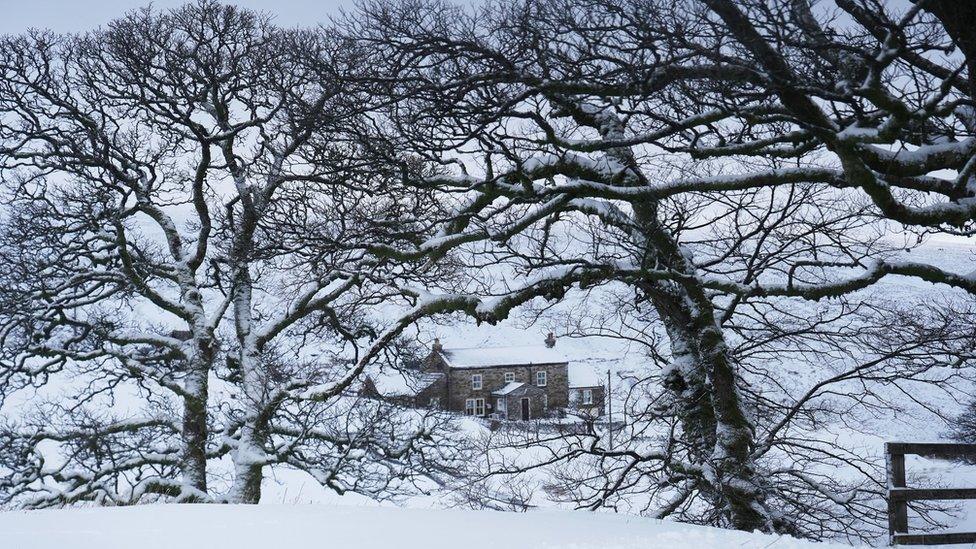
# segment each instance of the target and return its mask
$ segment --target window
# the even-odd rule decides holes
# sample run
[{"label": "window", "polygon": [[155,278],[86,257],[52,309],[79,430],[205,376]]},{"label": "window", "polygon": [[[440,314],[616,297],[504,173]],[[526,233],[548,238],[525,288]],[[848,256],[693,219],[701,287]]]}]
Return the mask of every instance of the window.
[{"label": "window", "polygon": [[481,374],[474,374],[471,378],[471,382],[472,390],[478,390],[482,389],[482,383],[483,379]]},{"label": "window", "polygon": [[584,389],[582,392],[582,403],[585,405],[589,405],[593,404],[593,395],[591,389]]},{"label": "window", "polygon": [[478,398],[480,399],[466,399],[465,404],[465,415],[484,416],[485,412],[485,403],[484,399]]},{"label": "window", "polygon": [[440,406],[440,397],[432,397],[429,402],[429,406],[433,408],[439,408]]},{"label": "window", "polygon": [[543,371],[536,372],[536,385],[540,387],[545,387],[547,384],[547,372]]},{"label": "window", "polygon": [[504,379],[505,383],[511,383],[515,381],[515,373],[513,372],[506,372],[504,375]]},{"label": "window", "polygon": [[543,409],[546,410],[548,409],[548,394],[543,394],[542,397]]},{"label": "window", "polygon": [[498,398],[496,404],[496,411],[503,416],[507,415],[507,400],[504,398]]}]

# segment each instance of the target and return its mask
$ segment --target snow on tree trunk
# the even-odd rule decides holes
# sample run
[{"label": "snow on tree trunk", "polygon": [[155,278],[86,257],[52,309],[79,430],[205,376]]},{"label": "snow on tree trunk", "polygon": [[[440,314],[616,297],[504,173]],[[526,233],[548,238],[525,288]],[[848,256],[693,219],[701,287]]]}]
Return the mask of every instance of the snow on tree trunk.
[{"label": "snow on tree trunk", "polygon": [[720,330],[714,323],[714,318],[709,318],[711,326],[705,325],[701,326],[699,345],[708,373],[716,422],[715,427],[715,445],[710,462],[711,471],[716,475],[711,480],[713,484],[718,486],[730,507],[731,521],[735,528],[748,531],[759,530],[773,531],[770,519],[763,505],[763,494],[758,484],[752,457],[752,450],[754,446],[754,428],[744,407],[736,382],[737,376],[730,359],[729,350]]},{"label": "snow on tree trunk", "polygon": [[[242,421],[236,446],[231,455],[234,463],[234,480],[228,499],[234,503],[257,504],[260,500],[264,466],[266,459],[264,448],[268,438],[268,409],[266,401],[267,385],[259,350],[253,345],[254,337],[249,334],[242,339],[245,344],[240,351],[240,362],[243,386],[243,410]],[[248,310],[240,314],[250,315]]]},{"label": "snow on tree trunk", "polygon": [[[748,531],[773,529],[764,509],[762,492],[757,483],[751,454],[754,444],[754,430],[737,387],[737,375],[712,303],[703,286],[691,258],[691,251],[682,247],[670,231],[658,220],[658,206],[655,200],[638,199],[632,202],[635,223],[644,237],[639,240],[643,247],[637,250],[639,260],[649,269],[664,267],[685,276],[682,283],[647,280],[643,285],[667,329],[673,351],[674,369],[669,373],[680,378],[675,395],[686,432],[697,448],[692,452],[705,461],[706,480],[716,494],[707,494],[720,508],[725,507],[735,528]],[[594,116],[602,136],[616,141],[625,141],[624,123],[606,108]],[[613,163],[638,173],[633,151],[626,147],[608,149],[607,155]]]},{"label": "snow on tree trunk", "polygon": [[643,290],[651,296],[651,300],[667,331],[671,349],[671,362],[663,377],[665,386],[673,395],[677,415],[681,421],[684,435],[691,443],[691,451],[695,459],[705,460],[715,446],[715,418],[706,370],[702,366],[694,341],[689,312],[672,288],[665,288],[666,284],[654,281],[645,283]]},{"label": "snow on tree trunk", "polygon": [[183,444],[182,471],[184,486],[199,494],[187,493],[180,498],[187,501],[202,499],[198,495],[207,493],[207,444],[209,431],[207,417],[208,381],[208,369],[204,363],[192,366],[186,381],[187,396],[183,398],[183,423],[182,440]]},{"label": "snow on tree trunk", "polygon": [[672,350],[672,370],[666,373],[666,383],[672,391],[688,442],[693,446],[692,457],[702,460],[712,492],[704,494],[720,507],[726,507],[734,528],[745,530],[770,530],[771,526],[762,506],[762,493],[757,485],[751,453],[754,445],[754,430],[737,387],[737,375],[723,333],[717,324],[711,304],[702,291],[691,307],[691,299],[678,299],[684,288],[663,292],[658,283],[649,295],[667,328]]},{"label": "snow on tree trunk", "polygon": [[[234,463],[234,480],[228,499],[234,503],[258,504],[260,500],[265,459],[264,448],[268,434],[267,377],[261,357],[261,350],[256,335],[252,310],[253,304],[253,281],[250,274],[248,259],[252,248],[252,242],[257,216],[252,200],[244,196],[241,220],[231,253],[231,261],[234,268],[234,284],[233,311],[238,348],[243,398],[240,430],[236,445],[231,455]],[[239,191],[246,192],[246,186],[238,184]]]},{"label": "snow on tree trunk", "polygon": [[184,493],[179,496],[183,501],[200,501],[206,499],[208,494],[207,473],[207,447],[209,436],[208,405],[209,399],[209,376],[212,369],[214,357],[214,343],[211,329],[208,323],[201,295],[193,274],[189,269],[183,269],[180,279],[184,297],[184,305],[193,321],[190,331],[190,339],[187,343],[190,347],[186,376],[184,382],[182,437],[183,446],[182,469]]}]

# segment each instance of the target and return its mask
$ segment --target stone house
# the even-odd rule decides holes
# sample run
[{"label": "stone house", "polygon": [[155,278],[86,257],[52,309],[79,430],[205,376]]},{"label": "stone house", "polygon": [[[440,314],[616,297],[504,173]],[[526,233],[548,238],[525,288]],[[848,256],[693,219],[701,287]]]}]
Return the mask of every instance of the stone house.
[{"label": "stone house", "polygon": [[[440,376],[427,393],[428,402],[436,402],[445,409],[468,415],[515,420],[527,420],[562,414],[568,409],[572,412],[598,416],[603,414],[605,396],[603,386],[585,378],[580,384],[571,383],[568,357],[555,348],[556,340],[550,333],[544,345],[528,346],[456,348],[444,348],[437,339],[430,353],[423,362],[422,373],[427,376]],[[431,390],[441,391],[439,397],[432,397]]]}]

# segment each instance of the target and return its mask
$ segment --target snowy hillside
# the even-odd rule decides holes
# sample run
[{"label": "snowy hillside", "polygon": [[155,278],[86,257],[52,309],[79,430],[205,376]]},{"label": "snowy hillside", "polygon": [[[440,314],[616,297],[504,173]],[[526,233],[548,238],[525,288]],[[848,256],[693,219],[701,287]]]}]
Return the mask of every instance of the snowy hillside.
[{"label": "snowy hillside", "polygon": [[4,549],[121,549],[208,548],[260,549],[269,548],[292,549],[319,547],[369,549],[431,549],[521,547],[575,549],[606,549],[767,548],[828,548],[841,545],[816,544],[787,538],[702,527],[618,515],[554,511],[515,513],[363,507],[301,506],[225,506],[169,505],[4,513],[0,515],[0,538]]}]

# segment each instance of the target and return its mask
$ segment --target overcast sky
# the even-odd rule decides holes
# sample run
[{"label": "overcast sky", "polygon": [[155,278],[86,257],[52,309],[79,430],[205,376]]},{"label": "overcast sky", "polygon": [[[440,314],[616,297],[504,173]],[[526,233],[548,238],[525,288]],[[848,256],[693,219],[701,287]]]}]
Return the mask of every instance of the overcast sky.
[{"label": "overcast sky", "polygon": [[[128,10],[148,5],[151,0],[0,0],[0,34],[21,32],[32,27],[49,29],[60,32],[69,32],[93,29],[104,24]],[[273,14],[278,24],[285,26],[310,26],[326,20],[330,14],[336,13],[340,6],[351,7],[354,0],[225,0],[225,2]],[[156,0],[151,2],[155,7],[164,8],[185,4],[187,0]]]}]

